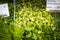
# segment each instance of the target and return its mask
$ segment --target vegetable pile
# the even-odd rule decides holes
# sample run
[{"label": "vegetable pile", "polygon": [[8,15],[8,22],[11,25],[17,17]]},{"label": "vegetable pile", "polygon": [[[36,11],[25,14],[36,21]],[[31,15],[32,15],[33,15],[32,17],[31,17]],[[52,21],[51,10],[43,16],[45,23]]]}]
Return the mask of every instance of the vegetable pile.
[{"label": "vegetable pile", "polygon": [[[54,18],[55,17],[50,14],[52,13],[46,12],[45,8],[46,4],[45,6],[45,0],[44,1],[42,0],[37,0],[39,1],[35,0],[30,1],[32,0],[17,0],[16,2],[16,6],[15,17],[14,16],[14,10],[13,1],[12,0],[8,1],[10,0],[6,1],[8,0],[2,0],[1,2],[0,0],[1,5],[3,3],[8,3],[9,4],[8,7],[9,5],[10,17],[6,18],[1,18],[0,16],[0,40],[60,40],[60,30],[57,29],[59,28],[55,26]],[[13,19],[15,18],[15,20]],[[54,14],[53,13],[53,15],[54,15]]]}]

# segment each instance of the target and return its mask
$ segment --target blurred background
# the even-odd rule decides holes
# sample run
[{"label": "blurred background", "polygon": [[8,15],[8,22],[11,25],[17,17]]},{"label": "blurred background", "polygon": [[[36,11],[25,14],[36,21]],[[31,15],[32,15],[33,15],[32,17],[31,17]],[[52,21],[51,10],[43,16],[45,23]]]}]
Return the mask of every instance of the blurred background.
[{"label": "blurred background", "polygon": [[0,40],[60,40],[60,13],[59,12],[53,13],[55,12],[47,12],[46,9],[46,0],[0,0],[0,4],[3,4],[8,3],[9,11],[10,16],[6,18],[1,18],[0,16]]}]

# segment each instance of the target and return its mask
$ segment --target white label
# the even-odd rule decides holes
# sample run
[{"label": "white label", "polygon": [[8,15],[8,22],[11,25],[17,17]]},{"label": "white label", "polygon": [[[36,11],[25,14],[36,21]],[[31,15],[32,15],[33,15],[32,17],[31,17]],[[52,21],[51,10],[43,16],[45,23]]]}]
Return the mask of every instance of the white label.
[{"label": "white label", "polygon": [[60,10],[60,0],[47,0],[46,10],[48,11],[59,10]]},{"label": "white label", "polygon": [[0,4],[0,16],[4,17],[2,16],[7,17],[9,16],[8,4]]}]

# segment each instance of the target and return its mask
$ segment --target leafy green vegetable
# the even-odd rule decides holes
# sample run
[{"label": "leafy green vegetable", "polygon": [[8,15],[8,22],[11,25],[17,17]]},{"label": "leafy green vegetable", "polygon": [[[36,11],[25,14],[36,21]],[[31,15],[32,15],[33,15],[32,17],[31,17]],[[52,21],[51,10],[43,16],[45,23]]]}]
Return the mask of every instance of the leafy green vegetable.
[{"label": "leafy green vegetable", "polygon": [[[54,17],[50,14],[52,13],[46,12],[45,8],[46,6],[45,2],[46,4],[45,0],[16,0],[16,7],[15,18],[16,18],[14,21],[14,10],[13,1],[11,0],[0,0],[0,4],[4,3],[8,3],[9,4],[8,7],[9,5],[10,17],[6,18],[1,18],[0,16],[0,40],[60,40],[60,29],[59,31],[58,26],[57,28],[54,24]],[[57,20],[58,18],[57,23],[58,25],[59,23],[59,18],[58,20],[59,15],[58,13],[57,17],[58,15]],[[54,14],[53,13],[53,15],[54,15]]]}]

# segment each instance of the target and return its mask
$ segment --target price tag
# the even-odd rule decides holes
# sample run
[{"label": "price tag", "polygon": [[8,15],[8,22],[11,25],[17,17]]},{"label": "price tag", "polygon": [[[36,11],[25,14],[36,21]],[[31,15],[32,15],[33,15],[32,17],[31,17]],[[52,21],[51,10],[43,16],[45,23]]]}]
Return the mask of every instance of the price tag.
[{"label": "price tag", "polygon": [[9,13],[8,4],[0,4],[0,16],[4,17],[8,17],[9,15]]},{"label": "price tag", "polygon": [[60,13],[60,0],[47,0],[46,7],[46,11],[51,11],[54,12],[52,11],[57,12],[59,11]]}]

